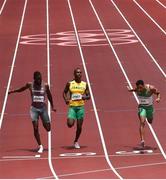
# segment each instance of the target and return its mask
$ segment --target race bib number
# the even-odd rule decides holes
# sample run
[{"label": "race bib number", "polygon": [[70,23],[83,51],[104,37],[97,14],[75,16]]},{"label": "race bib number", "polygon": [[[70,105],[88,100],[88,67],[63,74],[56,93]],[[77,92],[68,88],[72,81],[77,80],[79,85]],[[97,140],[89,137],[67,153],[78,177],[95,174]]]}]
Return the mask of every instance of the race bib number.
[{"label": "race bib number", "polygon": [[33,102],[44,102],[44,96],[33,96]]},{"label": "race bib number", "polygon": [[148,100],[144,99],[140,99],[140,104],[149,104]]},{"label": "race bib number", "polygon": [[80,94],[72,94],[71,99],[73,101],[77,101],[82,99],[82,95]]},{"label": "race bib number", "polygon": [[143,105],[152,105],[153,102],[152,97],[146,97],[148,98],[143,97],[139,97],[139,103]]}]

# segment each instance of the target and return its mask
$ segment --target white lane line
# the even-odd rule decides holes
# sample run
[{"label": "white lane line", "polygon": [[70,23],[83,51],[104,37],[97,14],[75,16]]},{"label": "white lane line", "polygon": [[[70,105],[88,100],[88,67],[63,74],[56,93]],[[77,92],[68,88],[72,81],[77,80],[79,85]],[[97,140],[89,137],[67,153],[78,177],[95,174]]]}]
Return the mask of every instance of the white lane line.
[{"label": "white lane line", "polygon": [[132,1],[144,12],[155,25],[165,34],[163,35],[166,35],[166,31],[153,19],[141,5],[135,0]]},{"label": "white lane line", "polygon": [[14,160],[18,159],[16,160],[23,159],[33,159],[38,158],[42,155],[39,154],[37,154],[33,156],[20,156],[22,155],[18,156],[3,156],[2,159],[16,159]]},{"label": "white lane line", "polygon": [[[46,24],[47,28],[46,26],[47,32],[47,73],[48,81],[47,79],[49,87],[50,87],[50,37],[49,22],[49,5],[48,1],[50,0],[46,0],[46,22],[47,22]],[[49,131],[48,134],[48,161],[50,169],[55,179],[58,179],[58,177],[53,167],[52,161],[52,157],[51,146],[52,148],[51,141],[51,131]],[[48,101],[48,113],[51,121],[51,111],[50,104]]]},{"label": "white lane line", "polygon": [[95,101],[92,90],[90,81],[86,66],[85,59],[83,54],[81,45],[79,37],[78,32],[75,21],[74,16],[72,10],[71,3],[70,5],[70,0],[68,0],[68,4],[70,12],[73,25],[76,37],[77,42],[78,44],[79,50],[83,65],[87,81],[88,85],[89,85],[89,89],[91,96],[91,98],[93,106],[96,119],[99,131],[99,132],[101,139],[102,145],[104,152],[106,160],[108,164],[113,171],[117,176],[118,178],[123,179],[118,173],[115,169],[110,161],[107,150],[103,134],[99,118],[97,110]]},{"label": "white lane line", "polygon": [[[115,168],[116,170],[129,169],[143,167],[155,166],[162,165],[166,165],[166,162],[160,162],[158,163],[154,163],[142,164],[138,165],[124,166]],[[68,176],[78,175],[92,173],[102,172],[106,171],[110,171],[110,169],[98,169],[100,170],[95,170],[89,171],[79,172],[67,174],[59,175],[59,177],[63,177]]]},{"label": "white lane line", "polygon": [[[56,157],[52,157],[52,160],[58,160],[73,159],[86,159],[93,158],[91,159],[96,158],[105,158],[105,155],[98,155],[94,156],[94,155],[92,156],[83,156],[63,157],[60,156]],[[34,160],[34,156],[29,156],[29,158],[17,158],[21,156],[2,156],[0,160],[0,162],[18,161],[21,161]],[[152,153],[140,154],[134,153],[132,154],[117,154],[109,155],[109,157],[127,157],[142,156],[146,157],[147,156],[159,156],[162,154],[160,153]],[[40,157],[40,160],[48,160],[48,157]],[[35,157],[37,157],[36,154]]]},{"label": "white lane line", "polygon": [[[149,55],[152,59],[153,61],[157,66],[164,77],[166,78],[166,74],[157,62],[150,52],[146,47],[145,45],[134,30],[127,20],[123,14],[117,6],[113,0],[110,0],[116,9],[119,13],[130,28],[138,39]],[[164,158],[166,159],[166,155],[156,135],[152,127],[149,123],[147,123],[149,128],[150,128],[151,132],[152,133],[155,140]],[[138,100],[136,96],[134,95],[137,101],[138,104]]]},{"label": "white lane line", "polygon": [[163,4],[158,0],[156,0],[162,7],[166,9],[166,6]]},{"label": "white lane line", "polygon": [[[62,174],[58,176],[61,177],[65,177],[69,176],[80,175],[93,173],[97,173],[109,171],[111,170],[107,168],[104,169],[98,169],[89,171],[75,172],[67,174]],[[160,162],[156,163],[151,163],[145,164],[135,165],[127,166],[117,167],[116,169],[118,170],[129,169],[143,167],[155,166],[162,165],[166,165],[166,162]],[[51,176],[47,177],[42,177],[39,179],[49,179],[53,177]]]},{"label": "white lane line", "polygon": [[112,0],[110,0],[119,13],[130,28],[133,32],[141,44],[149,55],[154,63],[155,63],[158,68],[164,77],[166,78],[166,74],[155,58],[153,56],[151,53],[140,38],[132,27],[123,14],[117,6],[115,2]]},{"label": "white lane line", "polygon": [[4,1],[0,10],[0,16],[1,16],[4,8],[7,1],[8,0],[4,0]]},{"label": "white lane line", "polygon": [[166,165],[166,164],[165,160],[164,162],[152,163],[143,164],[137,165],[125,166],[121,167],[119,167],[115,168],[120,170],[123,169],[128,169],[135,168],[144,167],[153,166],[162,165]]},{"label": "white lane line", "polygon": [[[89,1],[96,16],[102,29],[109,44],[113,52],[114,56],[115,56],[118,63],[120,67],[121,71],[122,71],[125,78],[131,89],[132,88],[133,88],[126,72],[125,73],[125,69],[124,69],[119,57],[118,56],[112,44],[106,31],[105,30],[105,29],[95,9],[91,1],[92,0],[89,0]],[[166,155],[156,135],[151,125],[147,122],[148,125],[153,135],[154,139],[155,139],[158,146],[164,158],[166,159]],[[137,102],[138,104],[139,102],[139,101],[135,93],[133,91],[133,94]]]},{"label": "white lane line", "polygon": [[18,35],[15,49],[13,58],[11,67],[10,72],[10,73],[9,77],[6,91],[4,100],[2,109],[0,119],[0,130],[1,128],[3,119],[6,106],[7,102],[8,94],[12,78],[14,67],[16,59],[18,49],[19,45],[19,42],[20,38],[23,25],[24,18],[26,10],[28,0],[25,0],[23,11],[22,15],[21,22]]}]

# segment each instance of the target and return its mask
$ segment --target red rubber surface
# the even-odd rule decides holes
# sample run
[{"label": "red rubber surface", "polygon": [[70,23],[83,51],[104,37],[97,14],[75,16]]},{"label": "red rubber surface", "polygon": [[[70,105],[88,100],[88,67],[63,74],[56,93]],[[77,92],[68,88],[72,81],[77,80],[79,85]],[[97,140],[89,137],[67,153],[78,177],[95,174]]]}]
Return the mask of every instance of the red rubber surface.
[{"label": "red rubber surface", "polygon": [[[83,55],[85,62],[98,114],[109,159],[115,169],[122,178],[143,179],[153,178],[157,179],[166,177],[165,173],[166,163],[148,126],[146,124],[146,143],[153,151],[153,153],[138,154],[134,154],[133,150],[138,147],[139,139],[139,121],[137,117],[137,104],[134,96],[127,91],[127,81],[124,76],[115,56],[104,35],[97,19],[88,0],[70,0],[77,29],[79,33]],[[51,137],[52,141],[52,166],[58,178],[73,179],[90,178],[113,179],[118,178],[111,169],[105,158],[101,139],[92,103],[92,101],[86,102],[86,114],[83,126],[83,131],[80,138],[81,149],[77,150],[71,148],[75,134],[75,128],[69,130],[66,125],[66,118],[67,108],[62,97],[62,93],[66,82],[73,78],[73,68],[80,67],[84,71],[79,49],[77,45],[73,46],[61,46],[57,43],[63,42],[59,37],[65,36],[63,32],[71,31],[66,41],[72,41],[77,44],[75,37],[73,25],[67,1],[61,0],[49,0],[50,62],[51,89],[54,100],[54,103],[57,109],[57,113],[51,113],[52,125]],[[19,94],[15,94],[8,97],[2,123],[2,127],[0,131],[0,179],[10,179],[19,178],[23,179],[46,178],[53,178],[48,161],[48,139],[47,135],[40,122],[40,131],[42,142],[45,148],[44,152],[40,158],[35,158],[36,153],[35,148],[37,147],[33,135],[31,121],[29,115],[30,97],[29,92]],[[28,1],[24,19],[20,42],[24,41],[23,36],[32,35],[44,38],[35,44],[42,42],[44,44],[32,45],[19,43],[10,87],[14,89],[23,85],[27,82],[31,81],[35,70],[40,70],[43,75],[43,79],[47,82],[47,75],[46,16],[46,0]],[[165,153],[166,150],[165,138],[166,94],[165,78],[139,41],[133,36],[137,43],[116,45],[112,38],[113,46],[131,83],[134,86],[136,80],[143,79],[148,83],[155,85],[161,92],[162,98],[160,104],[154,103],[156,111],[154,121],[152,126]],[[23,11],[24,1],[20,0],[15,1],[7,0],[6,4],[0,17],[0,52],[1,56],[0,71],[1,82],[0,101],[0,109],[4,104],[4,99],[19,30],[22,13]],[[161,30],[139,9],[133,1],[128,0],[124,1],[116,0],[115,2],[137,34],[164,71],[166,66],[165,59],[166,54],[165,47],[165,36]],[[130,30],[129,27],[109,0],[91,0],[106,30]],[[140,0],[139,3],[155,20],[164,29],[166,28],[165,19],[165,9],[155,1],[144,1]],[[98,32],[102,33],[103,42],[108,44],[104,46],[88,46],[87,38],[87,31],[91,38],[101,38]],[[126,153],[119,155],[118,151],[125,151]],[[87,155],[88,152],[96,153],[96,155]],[[65,153],[74,153],[75,157]],[[85,73],[82,78],[86,80]],[[64,157],[60,156],[62,154],[68,155]],[[0,0],[0,6],[4,2]],[[132,154],[125,154],[128,152],[132,152]],[[131,30],[130,34],[135,35]],[[98,34],[94,35],[94,30]],[[84,30],[84,34],[80,32]]]}]

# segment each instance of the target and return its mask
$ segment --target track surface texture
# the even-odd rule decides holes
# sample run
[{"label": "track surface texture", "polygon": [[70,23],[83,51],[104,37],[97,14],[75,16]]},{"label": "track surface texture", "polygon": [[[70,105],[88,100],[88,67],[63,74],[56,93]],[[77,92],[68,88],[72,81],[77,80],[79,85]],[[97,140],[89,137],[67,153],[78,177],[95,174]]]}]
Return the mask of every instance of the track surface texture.
[{"label": "track surface texture", "polygon": [[[166,114],[166,21],[166,0],[63,0],[0,0],[0,101],[0,179],[127,179],[166,179],[166,144],[165,140]],[[33,134],[33,130],[29,113],[31,98],[28,91],[8,96],[8,91],[22,86],[33,80],[33,72],[37,70],[41,71],[44,81],[49,83],[57,113],[49,111],[52,129],[49,134],[45,131],[40,121],[40,135],[45,149],[43,153],[39,155],[36,151],[37,146]],[[89,83],[91,98],[85,105],[86,113],[83,126],[83,130],[79,141],[82,148],[78,149],[72,148],[76,127],[69,129],[66,124],[67,108],[62,97],[62,93],[66,83],[73,78],[73,70],[79,66],[83,72],[83,79]],[[139,135],[139,121],[137,115],[137,101],[133,94],[128,92],[127,85],[135,86],[135,82],[141,78],[147,83],[155,85],[161,93],[161,103],[154,102],[155,112],[152,126],[147,123],[145,131],[146,151],[142,152],[139,147],[140,140]]]}]

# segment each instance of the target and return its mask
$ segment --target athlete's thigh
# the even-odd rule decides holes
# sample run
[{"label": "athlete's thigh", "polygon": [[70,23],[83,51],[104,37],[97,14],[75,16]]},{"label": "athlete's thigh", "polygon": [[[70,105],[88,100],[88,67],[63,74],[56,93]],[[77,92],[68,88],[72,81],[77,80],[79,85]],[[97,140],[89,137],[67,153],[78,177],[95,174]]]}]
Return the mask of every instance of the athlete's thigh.
[{"label": "athlete's thigh", "polygon": [[146,111],[147,111],[147,119],[150,124],[152,123],[153,119],[154,110],[153,107],[149,107]]},{"label": "athlete's thigh", "polygon": [[45,106],[42,110],[41,108],[40,117],[44,125],[45,124],[50,123],[50,120],[47,109]]},{"label": "athlete's thigh", "polygon": [[38,131],[38,126],[39,128],[38,124],[38,121],[32,121],[34,131]]},{"label": "athlete's thigh", "polygon": [[78,108],[77,113],[77,120],[79,120],[83,121],[85,115],[85,111],[84,106],[82,106]]},{"label": "athlete's thigh", "polygon": [[77,116],[76,107],[69,107],[67,117],[68,119],[75,120],[77,119]]},{"label": "athlete's thigh", "polygon": [[146,118],[147,113],[146,115],[146,109],[142,107],[139,107],[138,110],[138,115],[141,122],[142,123],[144,123]]},{"label": "athlete's thigh", "polygon": [[37,122],[39,118],[39,114],[40,114],[38,110],[32,106],[31,105],[30,112],[30,116],[32,120],[33,123],[34,121]]}]

